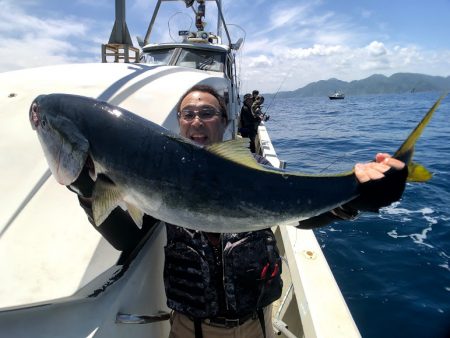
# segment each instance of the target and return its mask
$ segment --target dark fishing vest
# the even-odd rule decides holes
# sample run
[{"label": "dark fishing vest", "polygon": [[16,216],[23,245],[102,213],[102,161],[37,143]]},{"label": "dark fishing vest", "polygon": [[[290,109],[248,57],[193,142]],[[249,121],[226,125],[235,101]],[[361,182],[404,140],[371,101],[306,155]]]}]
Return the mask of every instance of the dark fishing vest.
[{"label": "dark fishing vest", "polygon": [[270,304],[281,296],[282,287],[281,272],[281,261],[276,243],[275,237],[270,229],[234,234],[221,234],[217,245],[213,245],[209,238],[211,234],[167,224],[167,243],[165,250],[164,280],[168,307],[188,316],[198,318],[212,318],[217,317],[236,318],[253,312]]}]

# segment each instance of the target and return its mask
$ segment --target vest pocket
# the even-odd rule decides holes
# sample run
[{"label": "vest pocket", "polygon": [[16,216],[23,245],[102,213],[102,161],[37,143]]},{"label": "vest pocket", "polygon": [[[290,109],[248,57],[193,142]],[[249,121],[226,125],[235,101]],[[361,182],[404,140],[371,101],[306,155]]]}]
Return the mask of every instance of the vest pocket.
[{"label": "vest pocket", "polygon": [[218,311],[217,291],[211,287],[211,277],[209,265],[204,255],[184,243],[175,242],[177,243],[169,243],[165,248],[165,256],[164,277],[167,299],[167,303],[170,308],[185,314],[196,317],[203,318],[214,316]]},{"label": "vest pocket", "polygon": [[236,242],[225,245],[224,255],[225,281],[225,291],[228,302],[236,313],[242,315],[271,304],[275,300],[279,298],[281,294],[282,282],[280,277],[281,269],[281,261],[273,234],[270,230],[248,233],[247,237],[241,238]]}]

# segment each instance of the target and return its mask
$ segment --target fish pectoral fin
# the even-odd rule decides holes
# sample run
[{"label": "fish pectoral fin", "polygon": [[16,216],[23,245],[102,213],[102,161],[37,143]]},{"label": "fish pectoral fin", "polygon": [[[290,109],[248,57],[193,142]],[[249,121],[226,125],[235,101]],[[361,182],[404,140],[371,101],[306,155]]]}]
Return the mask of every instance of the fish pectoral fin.
[{"label": "fish pectoral fin", "polygon": [[93,217],[95,225],[98,226],[103,223],[113,210],[122,203],[122,194],[120,189],[111,181],[107,179],[100,175],[97,179],[93,190],[92,201],[92,205]]},{"label": "fish pectoral fin", "polygon": [[412,162],[408,164],[408,174],[407,181],[410,182],[425,182],[431,179],[432,177],[432,173],[425,168],[424,166],[417,163]]},{"label": "fish pectoral fin", "polygon": [[143,219],[144,213],[139,209],[135,206],[129,203],[126,203],[126,207],[129,214],[139,229],[142,229]]},{"label": "fish pectoral fin", "polygon": [[237,138],[239,139],[230,140],[223,142],[213,144],[205,147],[205,149],[221,157],[245,166],[256,169],[263,169],[263,167],[257,162],[248,148],[249,140],[244,138]]}]

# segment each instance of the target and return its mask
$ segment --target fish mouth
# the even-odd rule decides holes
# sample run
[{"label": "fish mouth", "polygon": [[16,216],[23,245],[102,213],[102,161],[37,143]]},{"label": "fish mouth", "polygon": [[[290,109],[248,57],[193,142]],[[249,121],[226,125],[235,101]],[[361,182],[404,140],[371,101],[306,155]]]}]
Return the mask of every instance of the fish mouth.
[{"label": "fish mouth", "polygon": [[32,129],[35,130],[36,130],[40,123],[39,104],[34,100],[30,107],[29,113],[29,117]]}]

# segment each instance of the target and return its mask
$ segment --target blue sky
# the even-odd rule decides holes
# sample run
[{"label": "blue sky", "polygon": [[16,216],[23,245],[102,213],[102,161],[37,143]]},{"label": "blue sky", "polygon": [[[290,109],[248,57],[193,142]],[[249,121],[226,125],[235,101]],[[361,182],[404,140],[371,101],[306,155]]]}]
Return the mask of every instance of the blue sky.
[{"label": "blue sky", "polygon": [[[224,15],[228,23],[237,25],[230,28],[234,40],[245,34],[245,41],[241,53],[241,77],[244,91],[257,88],[264,92],[274,92],[281,86],[281,90],[294,90],[314,81],[336,78],[347,81],[362,79],[375,73],[389,75],[398,72],[412,72],[445,76],[450,76],[450,0],[413,1],[401,0],[333,0],[261,0],[243,1],[223,0]],[[66,63],[100,62],[100,44],[108,41],[114,19],[114,0],[0,0],[0,72],[46,65]],[[191,22],[185,14],[174,14],[184,9],[183,3],[167,3],[157,24],[158,29],[151,38],[154,42],[172,38],[167,29],[169,21],[174,40],[178,29],[184,29]],[[126,17],[131,36],[144,36],[156,0],[127,0]],[[207,5],[207,22],[209,13],[214,18],[212,7]],[[214,25],[209,25],[206,30],[214,30]]]}]

